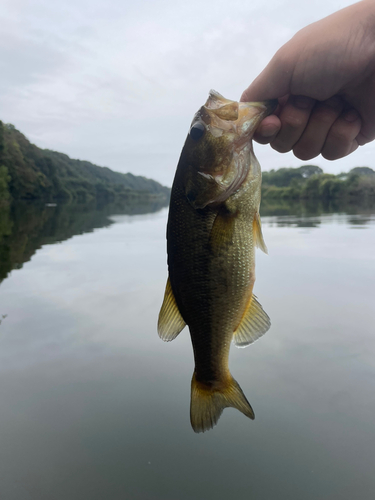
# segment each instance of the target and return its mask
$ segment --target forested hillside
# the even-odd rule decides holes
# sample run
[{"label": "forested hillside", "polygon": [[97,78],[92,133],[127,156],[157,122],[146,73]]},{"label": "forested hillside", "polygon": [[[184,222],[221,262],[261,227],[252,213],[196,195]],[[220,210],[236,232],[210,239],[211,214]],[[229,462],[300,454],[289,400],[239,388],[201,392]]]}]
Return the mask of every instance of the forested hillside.
[{"label": "forested hillside", "polygon": [[100,167],[89,162],[71,159],[65,154],[39,148],[29,142],[27,138],[12,125],[0,122],[0,200],[8,198],[17,199],[39,199],[47,201],[60,200],[68,200],[85,201],[95,198],[110,200],[157,197],[168,198],[170,190],[153,180],[143,177],[115,172],[105,167]]},{"label": "forested hillside", "polygon": [[283,168],[267,172],[263,172],[262,187],[262,196],[263,200],[279,199],[288,200],[319,200],[324,202],[335,201],[358,202],[372,205],[375,204],[375,171],[368,167],[357,167],[352,169],[347,173],[342,173],[338,175],[326,174],[320,167],[313,165],[305,165],[298,168]]},{"label": "forested hillside", "polygon": [[[0,199],[28,200],[39,199],[45,201],[65,200],[86,201],[97,199],[108,201],[158,198],[168,200],[170,189],[153,180],[143,177],[115,172],[105,167],[100,167],[89,162],[71,159],[67,155],[49,150],[41,149],[29,142],[27,138],[12,125],[0,123]],[[371,204],[375,204],[375,171],[368,167],[356,167],[348,172],[337,175],[325,174],[320,167],[313,165],[305,165],[298,168],[283,168],[263,173],[262,194],[263,200],[319,200],[325,202],[343,200]]]}]

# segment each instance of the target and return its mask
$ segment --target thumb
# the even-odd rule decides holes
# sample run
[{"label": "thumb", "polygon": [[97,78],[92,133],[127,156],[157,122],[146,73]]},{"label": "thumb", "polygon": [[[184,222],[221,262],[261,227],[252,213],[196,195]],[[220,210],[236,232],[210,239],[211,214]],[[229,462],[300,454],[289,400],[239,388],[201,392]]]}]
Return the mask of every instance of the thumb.
[{"label": "thumb", "polygon": [[271,99],[277,99],[291,93],[290,87],[293,73],[290,62],[289,65],[279,54],[280,50],[273,58],[266,67],[242,94],[240,101],[245,102],[253,102]]}]

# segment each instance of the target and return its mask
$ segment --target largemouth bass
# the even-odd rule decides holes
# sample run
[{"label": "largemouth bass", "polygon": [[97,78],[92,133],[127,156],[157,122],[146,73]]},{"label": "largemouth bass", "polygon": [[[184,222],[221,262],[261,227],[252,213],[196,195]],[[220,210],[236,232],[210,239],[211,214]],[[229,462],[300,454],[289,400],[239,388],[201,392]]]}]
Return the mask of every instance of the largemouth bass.
[{"label": "largemouth bass", "polygon": [[245,347],[263,335],[270,328],[270,319],[253,294],[255,275],[255,246],[267,251],[262,235],[259,211],[261,192],[261,170],[253,151],[251,139],[259,122],[275,109],[275,102],[255,103],[240,103],[226,99],[216,92],[211,90],[208,100],[195,115],[179,160],[172,189],[167,230],[167,245],[169,276],[158,322],[158,334],[165,341],[172,341],[188,325],[194,350],[195,368],[191,385],[191,404],[190,409],[191,425],[196,433],[213,428],[225,407],[234,407],[253,420],[254,413],[242,390],[229,372],[228,361],[231,340],[239,347]]}]

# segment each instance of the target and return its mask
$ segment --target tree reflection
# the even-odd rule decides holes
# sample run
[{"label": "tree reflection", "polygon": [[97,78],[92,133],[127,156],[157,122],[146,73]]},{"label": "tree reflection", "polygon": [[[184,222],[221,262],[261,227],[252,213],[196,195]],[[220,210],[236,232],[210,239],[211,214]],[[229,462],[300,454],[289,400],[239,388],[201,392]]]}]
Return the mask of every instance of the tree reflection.
[{"label": "tree reflection", "polygon": [[90,232],[97,228],[105,227],[113,224],[109,216],[115,214],[137,215],[155,212],[166,206],[167,202],[163,200],[150,198],[141,202],[108,204],[101,202],[96,202],[89,204],[44,204],[28,202],[20,202],[9,205],[0,205],[0,282],[4,280],[12,270],[21,268],[24,263],[30,260],[33,254],[45,244],[52,244],[63,241],[75,235]]},{"label": "tree reflection", "polygon": [[375,209],[373,205],[353,203],[349,203],[333,201],[325,203],[321,201],[308,200],[302,201],[274,200],[262,200],[260,211],[261,216],[266,217],[272,217],[272,223],[280,227],[290,226],[311,228],[312,227],[319,227],[321,223],[321,216],[329,214],[345,214],[349,216],[347,221],[349,225],[361,227],[373,222],[373,216]]}]

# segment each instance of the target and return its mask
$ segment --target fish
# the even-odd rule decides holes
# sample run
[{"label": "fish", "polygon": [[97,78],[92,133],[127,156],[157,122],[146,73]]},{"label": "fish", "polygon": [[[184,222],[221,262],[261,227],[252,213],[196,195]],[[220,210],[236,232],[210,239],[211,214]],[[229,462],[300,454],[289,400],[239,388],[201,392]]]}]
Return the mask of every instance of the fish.
[{"label": "fish", "polygon": [[194,355],[195,366],[191,384],[190,421],[194,432],[203,432],[214,427],[225,407],[234,407],[252,420],[255,413],[242,390],[229,371],[228,360],[231,342],[240,347],[247,347],[270,329],[270,319],[253,293],[255,277],[255,246],[268,253],[262,233],[259,211],[261,196],[261,168],[253,152],[252,137],[260,121],[273,112],[278,102],[272,101],[247,103],[232,101],[211,89],[207,101],[195,114],[179,159],[171,192],[167,229],[168,279],[158,321],[158,333],[161,339],[168,342],[176,338],[187,324],[189,328]]}]

